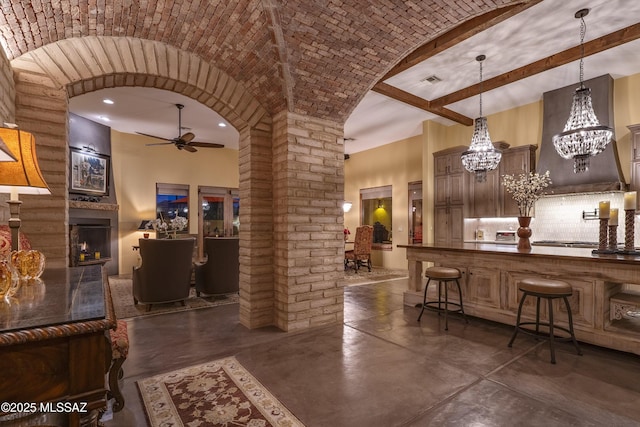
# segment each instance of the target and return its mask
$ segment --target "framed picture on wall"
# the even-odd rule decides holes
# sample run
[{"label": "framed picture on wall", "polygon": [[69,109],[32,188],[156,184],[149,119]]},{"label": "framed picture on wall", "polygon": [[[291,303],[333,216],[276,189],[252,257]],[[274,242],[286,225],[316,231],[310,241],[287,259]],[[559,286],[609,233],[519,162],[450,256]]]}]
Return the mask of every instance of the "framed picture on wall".
[{"label": "framed picture on wall", "polygon": [[87,151],[80,150],[72,147],[71,151],[70,192],[75,193],[98,196],[104,196],[108,195],[109,187],[109,156]]}]

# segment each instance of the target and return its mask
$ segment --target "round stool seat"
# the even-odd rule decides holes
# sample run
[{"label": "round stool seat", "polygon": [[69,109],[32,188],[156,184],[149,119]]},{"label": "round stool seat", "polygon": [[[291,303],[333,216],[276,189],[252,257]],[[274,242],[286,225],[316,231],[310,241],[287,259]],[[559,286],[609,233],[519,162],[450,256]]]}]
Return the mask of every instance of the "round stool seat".
[{"label": "round stool seat", "polygon": [[519,282],[519,290],[532,293],[559,297],[572,295],[572,287],[567,283],[562,281],[542,278],[526,278]]},{"label": "round stool seat", "polygon": [[445,267],[431,267],[426,269],[425,273],[425,277],[432,279],[438,280],[457,279],[461,278],[461,274],[459,270],[455,268]]}]

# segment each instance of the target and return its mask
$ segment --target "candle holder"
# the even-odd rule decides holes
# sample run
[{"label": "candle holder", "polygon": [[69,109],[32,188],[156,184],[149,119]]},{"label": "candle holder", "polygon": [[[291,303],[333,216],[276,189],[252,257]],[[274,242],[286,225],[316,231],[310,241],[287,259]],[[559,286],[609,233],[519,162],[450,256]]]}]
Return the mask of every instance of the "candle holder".
[{"label": "candle holder", "polygon": [[635,251],[634,239],[635,241],[634,233],[635,209],[625,209],[625,235],[624,250],[620,251],[625,254],[631,254],[636,255],[640,254],[640,252]]},{"label": "candle holder", "polygon": [[[592,250],[592,254],[611,254],[615,252],[615,246],[612,250],[608,244],[608,231],[613,227],[618,227],[616,226],[608,226],[609,218],[600,218],[599,227],[599,242],[598,249]],[[613,244],[617,245],[617,242]]]},{"label": "candle holder", "polygon": [[608,247],[611,252],[615,252],[617,248],[617,230],[618,226],[616,225],[609,225],[608,228],[608,234],[609,238]]},{"label": "candle holder", "polygon": [[600,218],[599,229],[599,242],[598,251],[606,251],[608,241],[607,230],[609,219],[607,218]]}]

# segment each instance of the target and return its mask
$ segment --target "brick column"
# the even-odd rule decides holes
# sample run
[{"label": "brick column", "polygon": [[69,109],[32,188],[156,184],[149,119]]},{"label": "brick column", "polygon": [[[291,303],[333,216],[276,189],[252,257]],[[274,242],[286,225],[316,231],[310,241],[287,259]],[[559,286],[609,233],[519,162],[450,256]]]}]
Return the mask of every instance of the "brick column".
[{"label": "brick column", "polygon": [[271,134],[270,132],[247,128],[240,131],[239,161],[240,174],[240,323],[249,328],[257,328],[274,324],[273,307],[273,197],[272,190],[273,184]]},{"label": "brick column", "polygon": [[273,163],[274,273],[275,325],[286,331],[298,330],[343,321],[343,288],[340,281],[343,271],[344,249],[342,204],[344,188],[344,151],[342,143],[337,141],[342,137],[342,126],[333,122],[283,111],[274,118],[273,135]]}]

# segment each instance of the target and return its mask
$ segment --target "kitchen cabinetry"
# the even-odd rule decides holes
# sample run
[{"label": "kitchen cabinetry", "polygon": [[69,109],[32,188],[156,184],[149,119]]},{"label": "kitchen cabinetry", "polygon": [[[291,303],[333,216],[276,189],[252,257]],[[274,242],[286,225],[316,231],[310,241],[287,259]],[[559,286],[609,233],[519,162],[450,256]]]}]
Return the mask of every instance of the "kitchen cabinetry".
[{"label": "kitchen cabinetry", "polygon": [[434,180],[435,184],[434,217],[434,238],[436,242],[442,244],[463,243],[463,226],[465,199],[465,185],[466,179],[460,156],[467,148],[463,146],[458,146],[434,153]]},{"label": "kitchen cabinetry", "polygon": [[486,173],[486,180],[480,182],[476,181],[476,175],[473,173],[465,173],[467,181],[468,191],[468,217],[496,217],[500,215],[500,177],[502,174],[502,167],[509,144],[502,142],[496,142],[492,145],[498,150],[502,151],[502,158],[498,168]]},{"label": "kitchen cabinetry", "polygon": [[[627,126],[631,133],[631,175],[630,190],[635,191],[640,191],[640,124],[636,124]],[[640,207],[640,205],[636,208],[637,209]]]},{"label": "kitchen cabinetry", "polygon": [[[517,176],[521,174],[530,172],[535,170],[535,152],[538,146],[532,145],[526,145],[522,146],[514,147],[504,151],[501,161],[500,168],[500,175],[507,174]],[[500,210],[499,215],[505,217],[515,217],[519,216],[519,210],[517,204],[499,180],[498,184]]]},{"label": "kitchen cabinetry", "polygon": [[502,150],[502,158],[498,168],[488,173],[486,181],[476,183],[474,174],[466,173],[468,182],[467,212],[469,217],[477,218],[490,217],[514,217],[519,216],[517,205],[511,196],[501,184],[501,176],[507,174],[516,176],[535,170],[535,152],[537,146],[527,145],[510,148],[508,144],[501,142],[493,143],[497,148]]}]

